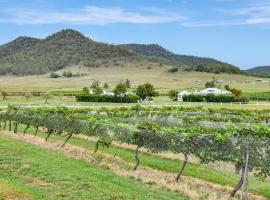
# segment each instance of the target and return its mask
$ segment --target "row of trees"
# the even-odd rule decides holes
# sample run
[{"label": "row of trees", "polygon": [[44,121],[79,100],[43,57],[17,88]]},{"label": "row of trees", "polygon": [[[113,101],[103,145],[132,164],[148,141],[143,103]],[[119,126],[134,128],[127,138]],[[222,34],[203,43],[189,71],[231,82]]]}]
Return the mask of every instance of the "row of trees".
[{"label": "row of trees", "polygon": [[[158,93],[153,85],[149,83],[144,83],[146,84],[138,85],[132,93],[136,94],[141,100],[151,100],[153,97],[158,96]],[[125,80],[119,82],[112,91],[113,91],[114,96],[120,97],[124,97],[128,95],[128,93],[131,88],[131,83],[129,79],[125,79]],[[91,94],[100,95],[102,94],[104,90],[102,89],[108,89],[110,86],[106,83],[104,83],[103,88],[100,86],[100,82],[96,80],[94,81],[93,81],[89,89],[88,87],[84,87],[83,90],[83,94],[85,95],[89,95]],[[92,89],[91,93],[90,91],[91,88]]]}]

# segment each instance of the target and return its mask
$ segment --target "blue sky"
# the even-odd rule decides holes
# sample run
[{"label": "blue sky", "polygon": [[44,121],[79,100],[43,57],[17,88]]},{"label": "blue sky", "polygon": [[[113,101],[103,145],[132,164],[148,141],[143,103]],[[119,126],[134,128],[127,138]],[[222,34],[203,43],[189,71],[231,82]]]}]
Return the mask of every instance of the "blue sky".
[{"label": "blue sky", "polygon": [[118,44],[121,43],[157,43],[176,53],[207,57],[211,57],[234,64],[244,69],[261,65],[270,65],[270,0],[105,0],[33,0],[0,0],[0,45],[12,40],[21,35],[43,38],[53,33],[65,28],[72,28],[81,32],[92,39],[105,42]]}]

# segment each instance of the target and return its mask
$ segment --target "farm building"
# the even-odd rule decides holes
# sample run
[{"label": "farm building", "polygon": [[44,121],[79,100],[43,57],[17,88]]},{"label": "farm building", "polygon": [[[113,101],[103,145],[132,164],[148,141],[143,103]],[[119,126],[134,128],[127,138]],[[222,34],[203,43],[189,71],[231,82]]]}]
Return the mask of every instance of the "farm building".
[{"label": "farm building", "polygon": [[198,95],[200,95],[205,96],[210,94],[219,95],[223,95],[230,94],[232,93],[226,90],[222,90],[217,88],[208,88],[198,91],[193,91],[189,92],[187,91],[183,91],[178,93],[178,101],[183,101],[183,97],[191,94]]}]

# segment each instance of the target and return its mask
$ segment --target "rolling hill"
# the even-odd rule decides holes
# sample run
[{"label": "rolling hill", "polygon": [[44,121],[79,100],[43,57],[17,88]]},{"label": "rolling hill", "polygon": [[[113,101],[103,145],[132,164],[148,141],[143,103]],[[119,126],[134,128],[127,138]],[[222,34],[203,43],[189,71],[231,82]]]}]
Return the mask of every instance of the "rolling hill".
[{"label": "rolling hill", "polygon": [[221,73],[227,73],[240,74],[242,73],[240,69],[239,68],[227,63],[222,62],[211,58],[200,57],[185,55],[181,55],[175,54],[169,51],[161,46],[157,44],[143,45],[145,44],[125,44],[123,45],[119,45],[122,47],[136,53],[152,58],[152,61],[154,61],[169,65],[171,65],[182,68],[187,71],[198,71],[202,72]]},{"label": "rolling hill", "polygon": [[248,70],[246,70],[247,73],[251,75],[266,77],[270,77],[270,66],[260,66],[258,67],[252,68]]},{"label": "rolling hill", "polygon": [[217,73],[228,73],[239,74],[243,73],[240,69],[234,66],[214,59],[182,55],[178,55],[171,52],[158,45],[140,45],[136,44],[120,45],[113,45],[94,41],[86,37],[79,32],[71,29],[66,29],[49,36],[44,39],[39,39],[27,37],[20,37],[13,41],[4,45],[0,46],[0,75],[14,74],[18,76],[43,74],[63,69],[70,66],[99,67],[126,66],[132,64],[136,66],[148,65],[152,67],[163,65],[173,66],[179,68],[183,71],[195,71]]}]

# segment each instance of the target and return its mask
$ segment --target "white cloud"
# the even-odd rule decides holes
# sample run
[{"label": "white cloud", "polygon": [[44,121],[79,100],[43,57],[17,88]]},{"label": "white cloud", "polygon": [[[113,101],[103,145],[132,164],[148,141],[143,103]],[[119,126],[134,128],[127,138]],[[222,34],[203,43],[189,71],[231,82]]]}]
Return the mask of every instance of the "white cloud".
[{"label": "white cloud", "polygon": [[[219,10],[218,9],[218,14],[222,14],[223,16],[220,20],[200,21],[195,21],[183,22],[182,24],[183,26],[192,27],[208,27],[229,26],[250,25],[270,25],[270,0],[266,0],[262,1],[258,1],[248,4],[248,5],[236,8],[224,10],[225,9]],[[234,1],[232,0],[215,0],[218,1]]]},{"label": "white cloud", "polygon": [[180,15],[175,13],[165,12],[155,12],[149,11],[147,14],[139,12],[127,11],[120,8],[108,8],[92,6],[88,6],[81,9],[68,11],[45,12],[26,9],[4,9],[0,10],[0,12],[6,16],[1,18],[0,19],[0,23],[30,24],[68,24],[91,25],[102,25],[114,23],[121,23],[144,24],[156,24],[174,22],[178,22],[184,20],[184,17]]}]

